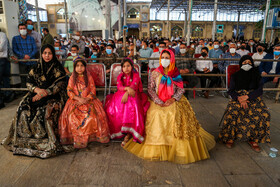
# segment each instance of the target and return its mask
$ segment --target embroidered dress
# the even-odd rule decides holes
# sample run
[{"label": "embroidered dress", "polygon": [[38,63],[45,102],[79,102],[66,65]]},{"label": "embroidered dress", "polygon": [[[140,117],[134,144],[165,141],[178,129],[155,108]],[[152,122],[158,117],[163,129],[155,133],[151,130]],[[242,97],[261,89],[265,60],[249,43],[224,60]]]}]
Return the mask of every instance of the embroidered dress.
[{"label": "embroidered dress", "polygon": [[[49,62],[40,62],[32,68],[28,75],[27,82],[27,87],[29,91],[23,98],[20,103],[8,134],[7,138],[3,141],[3,145],[14,154],[17,154],[29,156],[34,156],[42,158],[46,158],[57,155],[57,154],[72,150],[70,146],[62,146],[59,144],[58,127],[58,122],[59,116],[67,99],[66,90],[65,72],[59,61],[58,62],[55,56],[55,52],[52,46],[47,45],[42,47],[41,52],[43,52],[46,48],[50,48],[53,54],[53,59]],[[36,88],[45,89],[49,95],[33,103],[32,98],[37,94],[33,92]]]},{"label": "embroidered dress", "polygon": [[[101,102],[96,98],[96,91],[94,82],[92,78],[88,72],[88,86],[86,86],[83,76],[79,76],[75,86],[74,84],[73,75],[70,78],[68,86],[67,91],[69,98],[60,117],[59,122],[59,128],[60,140],[61,144],[74,144],[74,148],[85,148],[89,142],[97,141],[103,143],[109,142],[109,132],[107,118]],[[76,95],[85,98],[90,98],[90,100],[87,104],[79,105],[77,101],[73,99]]]},{"label": "embroidered dress", "polygon": [[[145,129],[144,124],[146,113],[148,109],[150,104],[148,100],[147,94],[143,93],[143,88],[141,80],[139,76],[138,72],[133,72],[133,76],[127,75],[121,73],[118,77],[117,83],[118,91],[114,94],[108,95],[106,99],[105,109],[109,120],[110,135],[111,139],[120,138],[124,136],[124,135],[128,133],[132,135],[134,141],[141,143],[144,139],[144,135]],[[135,92],[135,97],[128,96],[128,101],[124,104],[121,102],[122,98],[125,93],[125,87],[131,87]]]},{"label": "embroidered dress", "polygon": [[[184,90],[182,86],[182,81],[175,66],[171,66],[175,63],[174,55],[171,53],[171,63],[169,66],[168,76],[162,73],[162,72],[159,68],[163,68],[160,62],[160,66],[157,70],[153,71],[149,81],[148,92],[151,99],[151,105],[147,112],[147,115],[145,128],[146,134],[145,139],[142,144],[139,144],[130,140],[123,148],[141,158],[153,161],[171,161],[176,163],[185,164],[190,163],[209,158],[208,150],[212,149],[215,145],[214,137],[208,133],[202,128],[197,120],[193,111],[187,99],[183,96]],[[167,107],[160,106],[160,104],[164,104],[164,100],[167,100],[174,97],[175,102]]]},{"label": "embroidered dress", "polygon": [[[268,109],[261,97],[263,93],[263,84],[264,84],[257,68],[254,67],[254,63],[253,59],[249,55],[245,55],[240,59],[239,64],[241,69],[235,73],[231,77],[229,90],[228,92],[231,97],[225,112],[223,120],[223,125],[219,135],[219,140],[225,143],[229,142],[242,141],[246,141],[258,143],[270,143],[270,114]],[[244,96],[244,95],[248,96],[247,102],[248,108],[244,109],[241,105],[238,99],[239,96]],[[252,68],[246,71],[242,67],[244,62],[250,60]]]}]

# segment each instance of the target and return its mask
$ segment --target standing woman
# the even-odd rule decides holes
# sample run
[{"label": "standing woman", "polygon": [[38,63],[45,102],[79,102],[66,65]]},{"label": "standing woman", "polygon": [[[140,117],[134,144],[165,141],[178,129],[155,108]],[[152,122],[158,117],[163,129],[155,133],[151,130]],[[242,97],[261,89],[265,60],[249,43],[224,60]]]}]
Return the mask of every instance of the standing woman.
[{"label": "standing woman", "polygon": [[47,44],[41,48],[41,57],[40,62],[31,69],[28,75],[27,82],[27,87],[29,91],[23,98],[17,110],[16,115],[13,120],[8,136],[4,141],[3,144],[6,148],[16,154],[46,158],[57,155],[59,153],[64,152],[64,148],[59,144],[58,131],[58,119],[67,98],[66,91],[66,85],[65,78],[66,74],[62,66],[55,56],[55,50],[51,45]]},{"label": "standing woman", "polygon": [[170,50],[166,49],[161,52],[160,59],[160,66],[152,72],[149,82],[148,88],[148,92],[151,99],[151,104],[148,110],[145,129],[146,135],[145,139],[141,145],[131,140],[123,147],[128,151],[144,159],[151,160],[166,161],[166,160],[178,163],[185,164],[190,163],[209,158],[208,150],[212,149],[215,145],[214,137],[208,133],[202,128],[197,120],[193,111],[187,99],[183,95],[184,91],[182,78],[178,70],[175,66],[175,60],[174,53]]},{"label": "standing woman", "polygon": [[239,71],[232,75],[230,83],[230,87],[228,92],[232,99],[230,100],[225,113],[223,121],[223,125],[220,133],[219,138],[228,148],[232,148],[235,141],[247,141],[253,150],[257,152],[261,151],[258,143],[270,143],[270,114],[265,104],[261,98],[263,91],[263,82],[259,73],[258,69],[254,67],[253,59],[249,55],[245,55],[240,59],[239,64],[241,68]]}]

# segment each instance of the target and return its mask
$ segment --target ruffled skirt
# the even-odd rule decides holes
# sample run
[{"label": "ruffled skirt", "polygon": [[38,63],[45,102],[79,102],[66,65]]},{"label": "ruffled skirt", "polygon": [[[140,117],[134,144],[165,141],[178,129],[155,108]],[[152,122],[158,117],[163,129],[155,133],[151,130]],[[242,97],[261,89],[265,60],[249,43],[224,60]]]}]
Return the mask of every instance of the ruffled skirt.
[{"label": "ruffled skirt", "polygon": [[145,141],[141,144],[136,143],[131,140],[124,146],[124,149],[143,159],[154,161],[169,161],[182,164],[190,163],[210,158],[208,150],[212,149],[215,145],[214,137],[203,129],[198,122],[192,109],[187,99],[183,96],[180,101],[174,103],[167,107],[161,107],[153,102],[151,100],[151,105],[147,113],[146,125],[145,129],[146,133]]}]

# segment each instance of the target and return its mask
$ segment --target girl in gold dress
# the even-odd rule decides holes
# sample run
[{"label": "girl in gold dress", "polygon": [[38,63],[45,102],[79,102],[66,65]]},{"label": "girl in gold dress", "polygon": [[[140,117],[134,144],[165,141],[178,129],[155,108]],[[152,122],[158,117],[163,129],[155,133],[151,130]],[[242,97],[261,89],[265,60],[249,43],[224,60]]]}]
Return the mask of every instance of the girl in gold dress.
[{"label": "girl in gold dress", "polygon": [[146,134],[145,140],[142,144],[138,144],[131,139],[123,148],[141,158],[149,160],[166,161],[170,161],[182,164],[190,163],[209,158],[208,150],[212,149],[215,145],[214,137],[208,133],[202,128],[197,120],[193,111],[186,97],[183,96],[184,90],[181,76],[178,70],[175,66],[175,62],[174,53],[170,50],[162,50],[160,57],[160,66],[152,72],[149,82],[148,91],[151,100],[151,104],[147,114],[146,124],[145,128]]}]

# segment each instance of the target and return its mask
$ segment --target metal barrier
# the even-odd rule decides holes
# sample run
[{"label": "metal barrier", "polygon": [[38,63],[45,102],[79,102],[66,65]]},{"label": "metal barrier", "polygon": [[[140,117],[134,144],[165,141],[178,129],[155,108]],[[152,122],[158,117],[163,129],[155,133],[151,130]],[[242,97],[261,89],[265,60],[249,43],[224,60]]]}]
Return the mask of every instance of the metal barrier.
[{"label": "metal barrier", "polygon": [[[222,61],[239,61],[240,59],[217,58],[187,58],[175,57],[175,60],[185,60],[186,62],[190,61],[199,60],[203,60]],[[226,74],[180,74],[183,76],[191,76],[200,77],[204,76],[211,77],[226,77]],[[222,91],[227,91],[227,88],[183,88],[187,91],[196,90]],[[84,58],[88,61],[90,61],[94,60],[98,62],[99,61],[118,60],[122,60],[124,58]],[[278,87],[279,88],[265,88],[262,90],[267,91],[277,91],[276,99],[276,103],[278,101],[280,93],[280,83]],[[28,91],[28,89],[26,88],[0,88],[0,90],[5,91]],[[20,59],[18,60],[9,60],[12,62],[17,62],[15,63],[22,62],[28,62],[33,61],[38,63],[39,59]],[[280,59],[276,60],[272,59],[254,59],[254,61],[258,61],[267,62],[275,61],[280,62]],[[158,60],[158,58],[136,58],[137,61]],[[280,75],[276,74],[274,75],[262,75],[262,77],[280,77]],[[12,74],[9,76],[27,76],[27,74]],[[98,88],[97,86],[96,91],[103,91],[106,89],[104,88]],[[148,76],[148,73],[141,73],[141,76],[146,77]],[[70,59],[59,59],[59,61],[68,61],[72,59]],[[111,74],[107,73],[108,77]],[[108,92],[110,88],[107,88]],[[145,91],[148,88],[144,88]],[[117,89],[113,89],[111,90],[115,90]],[[91,62],[88,63],[91,64]],[[144,62],[147,63],[149,62]]]}]

